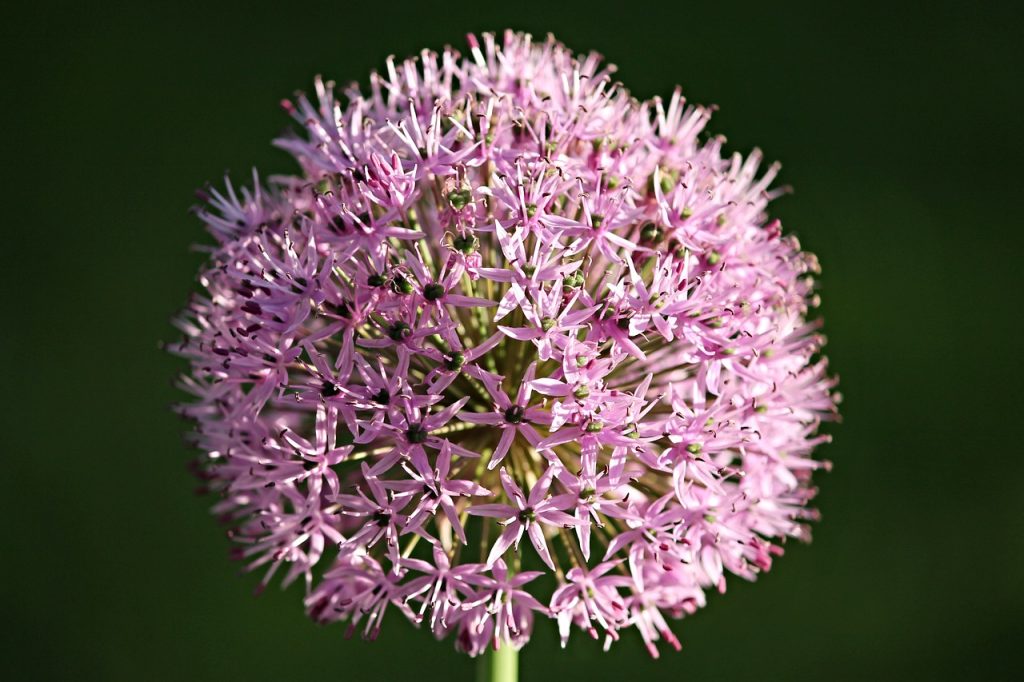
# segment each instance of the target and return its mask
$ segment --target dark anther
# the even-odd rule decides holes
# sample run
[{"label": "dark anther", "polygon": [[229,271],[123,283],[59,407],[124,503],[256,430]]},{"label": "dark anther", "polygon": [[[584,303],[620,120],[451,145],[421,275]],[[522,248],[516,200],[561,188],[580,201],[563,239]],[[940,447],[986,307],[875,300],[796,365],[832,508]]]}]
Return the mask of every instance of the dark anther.
[{"label": "dark anther", "polygon": [[328,398],[336,396],[340,393],[340,388],[334,383],[330,381],[323,381],[321,388],[321,395]]}]

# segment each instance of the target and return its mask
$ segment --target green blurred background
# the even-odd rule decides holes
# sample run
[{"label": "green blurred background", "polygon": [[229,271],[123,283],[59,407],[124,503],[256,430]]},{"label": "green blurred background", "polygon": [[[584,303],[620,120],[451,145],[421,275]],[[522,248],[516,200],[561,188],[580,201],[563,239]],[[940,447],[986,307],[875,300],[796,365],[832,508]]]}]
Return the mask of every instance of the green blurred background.
[{"label": "green blurred background", "polygon": [[256,579],[227,560],[228,542],[193,490],[179,422],[166,408],[179,397],[169,383],[180,364],[157,349],[175,334],[167,322],[191,289],[200,257],[188,247],[206,236],[188,211],[196,187],[229,171],[244,181],[251,166],[278,173],[294,166],[268,143],[288,122],[276,103],[320,73],[343,82],[364,78],[389,55],[463,44],[465,32],[512,27],[556,35],[576,50],[596,49],[620,67],[619,77],[640,97],[669,93],[678,82],[693,101],[721,105],[711,129],[728,135],[731,149],[747,151],[756,144],[784,163],[782,181],[797,188],[773,210],[823,260],[823,307],[832,366],[842,377],[844,423],[822,455],[835,461],[834,473],[820,477],[822,521],[811,546],[794,546],[757,585],[735,581],[702,612],[679,625],[684,651],[653,662],[632,635],[607,654],[577,635],[564,653],[551,626],[541,625],[522,657],[522,679],[855,680],[1021,679],[1024,558],[1020,426],[1020,347],[1023,21],[1010,7],[931,4],[916,10],[852,3],[543,3],[247,3],[234,5],[131,3],[8,6],[3,11],[5,165],[3,353],[2,642],[5,679],[146,680],[462,680],[472,676],[472,663],[390,613],[378,642],[345,641],[340,627],[317,628],[302,615],[300,588],[252,597]]}]

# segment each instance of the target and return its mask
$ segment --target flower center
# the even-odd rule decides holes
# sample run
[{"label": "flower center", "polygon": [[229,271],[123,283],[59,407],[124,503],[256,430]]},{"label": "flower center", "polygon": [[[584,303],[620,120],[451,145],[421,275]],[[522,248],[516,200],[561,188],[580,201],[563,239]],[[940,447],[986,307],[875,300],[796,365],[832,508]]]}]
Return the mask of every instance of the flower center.
[{"label": "flower center", "polygon": [[388,331],[388,336],[393,340],[397,342],[403,341],[413,334],[410,326],[404,322],[396,322],[391,325]]},{"label": "flower center", "polygon": [[424,298],[429,301],[436,301],[443,297],[446,292],[444,286],[436,282],[434,282],[427,285],[424,289]]},{"label": "flower center", "polygon": [[408,441],[413,444],[422,444],[428,439],[428,431],[424,428],[422,424],[414,424],[409,426],[406,435]]},{"label": "flower center", "polygon": [[525,408],[519,405],[514,405],[504,410],[504,417],[506,421],[511,424],[518,424],[523,421],[525,414]]}]

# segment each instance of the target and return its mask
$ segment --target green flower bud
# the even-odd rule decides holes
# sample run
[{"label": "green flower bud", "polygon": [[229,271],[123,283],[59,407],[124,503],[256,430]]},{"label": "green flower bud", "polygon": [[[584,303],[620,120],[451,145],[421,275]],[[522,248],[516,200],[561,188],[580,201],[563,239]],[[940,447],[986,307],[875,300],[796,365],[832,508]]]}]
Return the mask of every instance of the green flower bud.
[{"label": "green flower bud", "polygon": [[661,241],[663,234],[661,229],[652,223],[648,222],[641,229],[641,240],[650,243],[656,243]]},{"label": "green flower bud", "polygon": [[407,295],[413,293],[414,289],[413,285],[404,277],[400,275],[396,275],[393,279],[391,285],[393,291],[398,294],[403,295]]},{"label": "green flower bud", "polygon": [[454,190],[447,195],[447,198],[451,206],[456,210],[461,210],[472,201],[472,194],[470,189],[463,189],[461,190]]},{"label": "green flower bud", "polygon": [[457,236],[453,239],[452,243],[455,249],[464,254],[472,254],[476,249],[477,239],[471,235],[466,235],[464,236]]}]

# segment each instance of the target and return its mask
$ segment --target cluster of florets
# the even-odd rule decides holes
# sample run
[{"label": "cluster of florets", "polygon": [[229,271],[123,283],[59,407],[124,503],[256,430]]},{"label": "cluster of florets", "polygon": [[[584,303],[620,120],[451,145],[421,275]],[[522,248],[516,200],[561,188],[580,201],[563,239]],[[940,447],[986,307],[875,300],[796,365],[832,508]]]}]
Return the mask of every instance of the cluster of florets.
[{"label": "cluster of florets", "polygon": [[725,590],[727,572],[750,580],[768,568],[786,537],[806,538],[812,483],[819,422],[836,410],[815,324],[807,321],[817,263],[765,213],[777,167],[758,174],[760,154],[722,156],[722,139],[702,135],[710,111],[683,100],[638,102],[614,82],[596,54],[577,58],[552,39],[535,45],[527,35],[507,33],[501,45],[490,35],[469,39],[469,54],[427,52],[371,76],[369,93],[317,81],[315,96],[282,103],[305,133],[276,143],[296,156],[303,172],[245,190],[212,191],[199,214],[217,240],[197,294],[177,322],[186,338],[174,348],[192,363],[181,385],[196,398],[180,410],[196,422],[195,443],[203,452],[197,467],[247,566],[305,582],[308,613],[319,622],[342,621],[374,638],[392,608],[475,656],[490,646],[522,646],[537,615],[556,619],[564,642],[574,626],[609,643],[626,627],[636,627],[654,655],[658,639],[679,646],[665,621],[702,607],[707,589]]}]

